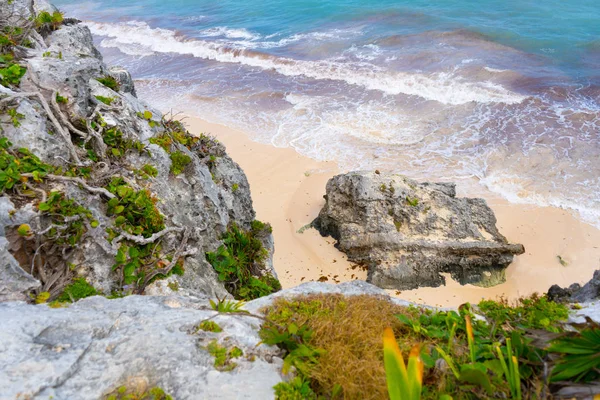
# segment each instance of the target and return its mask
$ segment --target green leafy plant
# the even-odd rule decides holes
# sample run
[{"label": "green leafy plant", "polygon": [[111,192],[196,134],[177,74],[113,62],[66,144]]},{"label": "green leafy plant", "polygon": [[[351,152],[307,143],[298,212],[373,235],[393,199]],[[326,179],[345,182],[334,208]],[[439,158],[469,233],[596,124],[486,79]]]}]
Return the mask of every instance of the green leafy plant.
[{"label": "green leafy plant", "polygon": [[7,113],[11,119],[12,125],[16,128],[22,125],[20,121],[26,116],[22,115],[24,114],[18,113],[16,108],[8,108]]},{"label": "green leafy plant", "polygon": [[96,80],[105,86],[116,92],[120,91],[120,85],[118,81],[112,76],[109,75],[105,75],[105,76],[97,78]]},{"label": "green leafy plant", "polygon": [[170,154],[171,163],[170,172],[174,174],[174,175],[178,175],[182,173],[187,165],[191,163],[191,158],[187,155],[179,151],[175,151]]},{"label": "green leafy plant", "polygon": [[556,303],[551,301],[545,296],[540,296],[535,294],[528,298],[521,298],[511,307],[504,298],[497,301],[486,300],[479,303],[478,307],[481,313],[488,319],[492,326],[496,329],[502,326],[508,321],[518,326],[536,329],[543,329],[553,332],[560,332],[563,330],[561,322],[567,320],[569,313],[568,308],[563,304]]},{"label": "green leafy plant", "polygon": [[317,396],[311,388],[310,386],[310,382],[306,380],[301,376],[297,376],[288,382],[281,382],[274,386],[276,400],[317,400]]},{"label": "green leafy plant", "polygon": [[256,230],[244,231],[233,223],[223,237],[223,245],[218,248],[216,252],[210,252],[206,254],[207,259],[218,274],[219,280],[225,282],[226,288],[236,299],[249,300],[271,294],[281,288],[278,280],[268,273],[258,277],[253,275],[252,271],[263,266],[268,253],[256,235]]},{"label": "green leafy plant", "polygon": [[0,69],[0,84],[6,87],[10,87],[11,85],[16,86],[20,84],[21,79],[24,75],[28,69],[17,64],[12,64],[8,66]]},{"label": "green leafy plant", "polygon": [[222,328],[215,322],[210,320],[206,320],[204,321],[203,321],[198,325],[197,330],[201,330],[211,332],[217,333],[222,332]]},{"label": "green leafy plant", "polygon": [[296,368],[301,374],[308,375],[311,367],[318,362],[318,358],[324,351],[313,347],[308,344],[314,332],[305,325],[299,326],[294,323],[290,323],[286,328],[268,323],[263,326],[260,332],[261,339],[265,344],[272,345],[276,345],[286,351],[287,355],[285,356],[282,371],[283,374],[287,374],[292,366]]},{"label": "green leafy plant", "polygon": [[418,346],[413,347],[409,355],[408,365],[405,364],[402,354],[397,343],[392,329],[386,328],[383,334],[384,359],[388,391],[391,400],[420,400],[422,391],[423,373],[423,362],[420,357],[420,350]]},{"label": "green leafy plant", "polygon": [[62,24],[64,20],[64,16],[61,12],[57,11],[50,13],[46,11],[42,11],[36,16],[34,20],[36,27],[40,32],[46,29],[50,31],[54,31],[58,29]]},{"label": "green leafy plant", "polygon": [[108,127],[104,121],[100,120],[100,124],[103,128],[103,140],[107,147],[108,155],[118,158],[123,156],[130,151],[137,151],[140,155],[145,150],[145,146],[138,140],[125,138],[123,132],[117,127]]},{"label": "green leafy plant", "polygon": [[504,353],[499,344],[494,347],[500,361],[505,378],[509,385],[511,391],[512,399],[517,400],[522,400],[521,379],[518,360],[516,355],[513,355],[512,343],[510,338],[507,338],[505,347],[506,359],[505,358]]},{"label": "green leafy plant", "polygon": [[551,381],[555,382],[566,380],[573,380],[576,382],[589,382],[600,377],[600,328],[596,327],[582,330],[581,332],[564,336],[554,340],[548,350],[561,355],[560,359],[552,370]]}]

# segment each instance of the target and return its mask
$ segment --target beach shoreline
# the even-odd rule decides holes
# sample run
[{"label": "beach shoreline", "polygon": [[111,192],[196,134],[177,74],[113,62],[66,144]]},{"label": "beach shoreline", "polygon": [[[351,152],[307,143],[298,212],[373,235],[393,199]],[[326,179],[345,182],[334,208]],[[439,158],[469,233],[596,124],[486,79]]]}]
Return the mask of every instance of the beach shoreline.
[{"label": "beach shoreline", "polygon": [[[274,266],[284,289],[304,282],[320,280],[335,283],[358,279],[366,280],[366,271],[348,261],[345,255],[334,247],[335,239],[322,237],[314,228],[304,229],[318,214],[323,205],[326,183],[334,174],[343,173],[335,162],[320,162],[301,155],[291,148],[280,148],[252,141],[246,133],[218,124],[208,122],[188,114],[184,120],[192,134],[206,133],[214,136],[226,146],[228,154],[242,167],[249,181],[257,219],[272,223],[275,242]],[[469,285],[462,286],[447,276],[445,286],[404,291],[388,291],[391,295],[407,300],[434,306],[455,307],[466,302],[476,303],[483,299],[495,299],[502,296],[511,299],[547,291],[552,284],[564,286],[588,281],[596,269],[600,268],[600,230],[577,219],[568,211],[563,209],[510,203],[491,194],[484,197],[495,213],[499,230],[511,243],[523,243],[526,252],[516,258],[506,271],[506,283],[490,288],[482,288]],[[457,196],[462,196],[460,183],[457,187]]]}]

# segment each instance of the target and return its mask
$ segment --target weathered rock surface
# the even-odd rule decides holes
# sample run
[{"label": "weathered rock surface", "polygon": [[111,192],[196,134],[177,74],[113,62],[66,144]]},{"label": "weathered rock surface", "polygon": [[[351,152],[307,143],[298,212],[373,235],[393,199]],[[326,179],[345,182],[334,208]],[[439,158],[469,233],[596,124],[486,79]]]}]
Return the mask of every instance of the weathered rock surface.
[{"label": "weathered rock surface", "polygon": [[[44,304],[36,305],[14,302],[0,304],[0,388],[0,398],[13,399],[18,398],[68,400],[97,400],[121,385],[144,380],[149,387],[160,386],[177,400],[218,399],[254,399],[261,400],[273,398],[273,386],[282,380],[280,350],[260,343],[258,332],[262,320],[251,316],[218,314],[210,308],[206,299],[172,296],[165,297],[135,296],[112,300],[97,296],[82,300],[67,308],[53,309]],[[315,293],[334,293],[348,295],[368,294],[386,296],[384,291],[367,283],[357,281],[338,285],[319,283],[308,283],[247,303],[244,309],[256,314],[276,298]],[[231,372],[221,372],[214,367],[214,359],[205,348],[214,339],[227,348],[239,347],[245,355],[233,360],[238,364]],[[200,322],[210,318],[221,326],[223,332],[215,333],[194,329]]]},{"label": "weathered rock surface", "polygon": [[567,288],[562,288],[558,285],[553,285],[548,291],[548,296],[551,300],[577,303],[580,302],[591,302],[600,298],[600,270],[596,270],[593,275],[592,279],[582,286],[577,283],[572,284]]},{"label": "weathered rock surface", "polygon": [[[177,150],[190,157],[191,161],[181,174],[175,175],[170,171],[172,161],[168,153],[150,140],[166,132],[162,114],[135,97],[135,88],[129,72],[119,67],[109,68],[104,64],[87,27],[72,21],[38,40],[20,62],[28,67],[19,89],[0,86],[0,97],[15,97],[21,92],[40,92],[60,120],[53,105],[58,94],[67,100],[55,105],[70,122],[67,134],[74,138],[87,131],[86,120],[90,121],[100,114],[106,130],[117,126],[126,140],[140,141],[148,151],[140,153],[130,152],[116,166],[106,156],[106,145],[92,138],[86,138],[105,165],[104,170],[95,164],[91,178],[96,186],[105,186],[115,174],[121,175],[137,189],[146,188],[159,200],[157,207],[164,216],[166,226],[192,229],[186,250],[185,275],[177,278],[183,293],[224,297],[228,294],[205,259],[205,253],[216,249],[222,243],[220,239],[230,224],[234,223],[247,230],[255,217],[248,182],[244,173],[218,142],[207,139],[192,149],[182,146]],[[48,182],[47,192],[53,189],[62,191],[92,213],[100,226],[88,229],[81,243],[70,253],[68,262],[79,267],[76,271],[103,293],[110,293],[115,284],[115,275],[112,271],[118,246],[109,243],[106,229],[112,226],[114,217],[107,217],[106,201],[75,184],[63,182]],[[2,135],[10,140],[16,148],[26,147],[46,163],[64,167],[73,165],[64,137],[58,134],[41,102],[33,96],[13,101],[17,112],[24,116],[14,125],[6,113],[0,113]],[[36,212],[22,214],[21,209],[32,205],[13,204],[6,198],[11,207],[0,207],[0,232],[13,231],[22,223],[31,224]],[[176,250],[182,235],[176,232],[165,236],[160,240],[165,253]],[[0,0],[1,8],[15,7],[26,20],[30,14],[29,1],[17,0],[9,4],[4,0]],[[135,172],[147,164],[158,169],[158,176],[141,179]],[[122,85],[116,92],[96,80],[110,74]],[[13,298],[21,298],[24,287],[4,284],[5,275],[0,274],[0,287],[16,289]],[[91,164],[85,149],[75,145],[75,150],[84,164]],[[36,10],[55,10],[49,3],[37,0],[34,5]],[[263,241],[268,245],[272,243],[272,235],[266,234]],[[111,99],[111,105],[102,104],[97,98]],[[266,270],[271,269],[272,244]],[[7,259],[6,266],[14,266],[13,260]],[[28,217],[15,219],[14,214]]]},{"label": "weathered rock surface", "polygon": [[363,172],[352,172],[334,177],[327,183],[325,204],[314,224],[324,236],[329,235],[336,239],[338,248],[347,254],[350,261],[369,266],[368,281],[380,287],[394,289],[412,289],[421,286],[438,286],[444,284],[445,280],[441,273],[450,273],[453,278],[463,284],[490,286],[504,281],[504,271],[515,255],[525,252],[521,244],[509,244],[497,229],[495,216],[483,199],[456,198],[454,184],[440,183],[419,183],[400,175]]}]

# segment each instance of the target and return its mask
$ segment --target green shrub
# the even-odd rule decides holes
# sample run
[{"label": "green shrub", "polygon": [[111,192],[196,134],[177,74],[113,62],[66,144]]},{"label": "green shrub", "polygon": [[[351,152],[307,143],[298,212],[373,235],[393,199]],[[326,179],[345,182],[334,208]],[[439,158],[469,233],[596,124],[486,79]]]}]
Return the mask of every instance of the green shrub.
[{"label": "green shrub", "polygon": [[58,29],[62,24],[64,20],[64,17],[62,13],[58,11],[54,11],[51,15],[48,11],[42,11],[35,17],[34,21],[37,29],[40,31],[48,30],[53,31]]},{"label": "green shrub", "polygon": [[174,175],[178,175],[182,173],[187,165],[191,163],[191,158],[187,155],[179,151],[175,151],[170,154],[171,163],[170,172],[174,174]]},{"label": "green shrub", "polygon": [[538,329],[543,329],[553,332],[558,332],[562,331],[562,327],[560,323],[564,321],[568,318],[569,312],[566,306],[549,300],[545,295],[541,296],[535,294],[528,298],[521,298],[511,307],[504,298],[497,301],[486,300],[479,303],[478,307],[485,317],[496,326],[502,326],[508,321],[517,326]]},{"label": "green shrub", "polygon": [[68,103],[68,99],[67,98],[62,96],[58,93],[56,95],[56,99],[57,103],[62,104],[66,104]]},{"label": "green shrub", "polygon": [[20,84],[21,79],[24,75],[28,69],[17,64],[12,64],[8,66],[0,69],[0,84],[6,87],[10,87],[11,85],[16,86]]},{"label": "green shrub", "polygon": [[224,244],[218,248],[216,252],[210,252],[206,254],[207,259],[218,274],[219,280],[225,283],[226,288],[236,299],[249,300],[268,295],[281,289],[279,281],[269,274],[261,276],[254,276],[251,272],[263,267],[268,254],[253,229],[246,232],[233,223],[222,238]]},{"label": "green shrub", "polygon": [[116,92],[120,91],[120,85],[116,79],[113,76],[107,75],[104,76],[96,79],[100,83]]},{"label": "green shrub", "polygon": [[62,294],[60,294],[56,300],[59,302],[75,302],[81,299],[88,297],[93,296],[98,294],[97,290],[91,285],[87,282],[85,278],[81,277],[76,279],[70,284],[66,286]]},{"label": "green shrub", "polygon": [[276,400],[316,400],[317,396],[311,388],[309,382],[300,376],[296,376],[290,382],[281,382],[274,386]]}]

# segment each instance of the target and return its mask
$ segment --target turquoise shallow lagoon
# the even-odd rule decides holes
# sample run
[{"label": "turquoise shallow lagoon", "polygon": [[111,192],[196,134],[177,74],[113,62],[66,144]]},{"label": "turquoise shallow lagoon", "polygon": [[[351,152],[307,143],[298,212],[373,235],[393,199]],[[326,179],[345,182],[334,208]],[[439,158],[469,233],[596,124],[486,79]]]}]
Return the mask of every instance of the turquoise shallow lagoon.
[{"label": "turquoise shallow lagoon", "polygon": [[315,159],[338,161],[343,168],[375,168],[395,170],[419,179],[457,180],[470,193],[492,192],[514,202],[566,207],[587,222],[600,227],[600,2],[594,0],[557,1],[508,0],[376,1],[189,1],[82,1],[59,0],[56,5],[88,24],[109,64],[122,64],[133,72],[141,96],[162,108],[188,111],[206,119],[243,129],[259,141],[292,148]]}]

